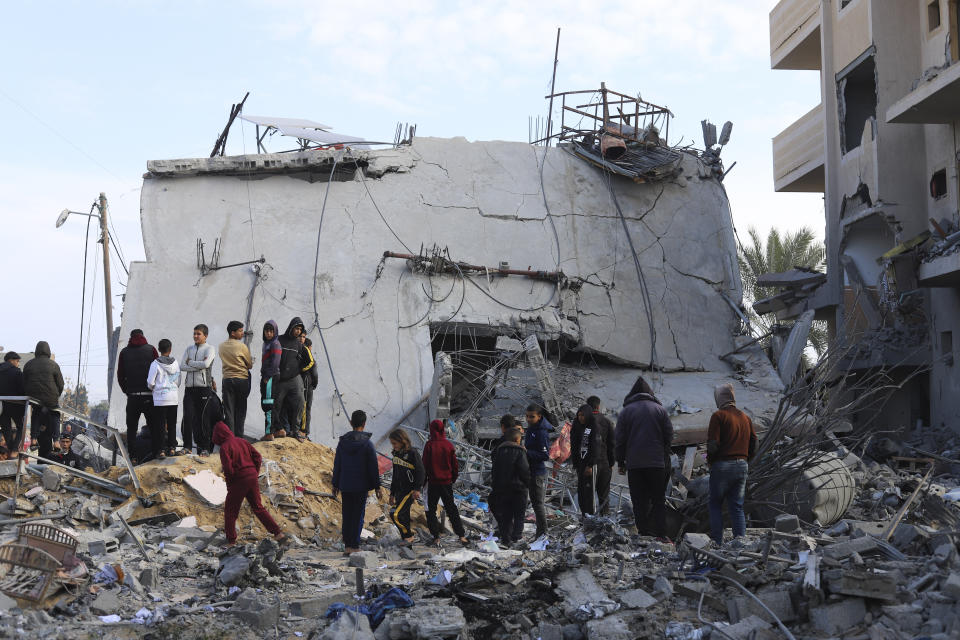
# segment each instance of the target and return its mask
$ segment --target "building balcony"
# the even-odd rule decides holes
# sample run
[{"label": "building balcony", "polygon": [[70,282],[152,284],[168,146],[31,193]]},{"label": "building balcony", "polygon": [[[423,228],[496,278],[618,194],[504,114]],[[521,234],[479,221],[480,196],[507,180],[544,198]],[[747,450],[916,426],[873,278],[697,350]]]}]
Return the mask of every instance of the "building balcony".
[{"label": "building balcony", "polygon": [[919,268],[918,279],[920,286],[927,287],[960,287],[960,251],[955,253],[938,257],[928,262],[922,263]]},{"label": "building balcony", "polygon": [[823,108],[821,103],[772,139],[774,186],[776,192],[825,192],[825,141]]},{"label": "building balcony", "polygon": [[960,118],[960,64],[953,64],[929,81],[923,83],[888,108],[886,117],[888,123],[941,124],[950,123]]},{"label": "building balcony", "polygon": [[817,70],[821,69],[820,0],[781,0],[770,13],[770,38],[771,68],[781,70],[785,69],[798,70]]}]

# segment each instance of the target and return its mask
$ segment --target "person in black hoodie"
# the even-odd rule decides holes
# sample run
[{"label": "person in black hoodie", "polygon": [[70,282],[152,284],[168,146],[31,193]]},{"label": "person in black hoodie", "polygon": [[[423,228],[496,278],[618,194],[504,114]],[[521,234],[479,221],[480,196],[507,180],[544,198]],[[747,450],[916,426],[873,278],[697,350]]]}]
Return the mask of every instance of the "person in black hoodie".
[{"label": "person in black hoodie", "polygon": [[420,499],[420,490],[425,482],[425,471],[420,455],[413,446],[408,434],[402,429],[396,429],[390,433],[389,438],[393,451],[393,470],[390,494],[390,505],[395,507],[391,516],[404,542],[411,545],[415,539],[410,524],[410,509],[412,502]]},{"label": "person in black hoodie", "polygon": [[615,465],[615,433],[613,423],[602,413],[600,397],[592,396],[587,399],[587,404],[591,407],[600,436],[604,443],[606,454],[605,462],[601,460],[597,467],[594,485],[598,503],[596,513],[602,516],[607,515],[609,508],[609,496],[612,477],[612,471]]},{"label": "person in black hoodie", "polygon": [[313,394],[318,385],[319,379],[315,360],[312,350],[312,341],[303,334],[300,338],[309,361],[305,364],[306,368],[301,374],[304,387],[305,404],[300,419],[299,425],[303,436],[309,439]]},{"label": "person in black hoodie", "polygon": [[335,455],[332,481],[334,498],[341,497],[341,513],[342,533],[346,554],[359,551],[360,540],[368,491],[375,490],[378,500],[381,496],[380,478],[376,451],[370,440],[370,434],[364,432],[367,417],[365,411],[357,410],[350,416],[352,431],[340,437]]},{"label": "person in black hoodie", "polygon": [[502,545],[506,547],[519,541],[526,509],[528,486],[530,482],[530,469],[526,453],[522,445],[523,431],[519,428],[513,427],[504,435],[504,441],[494,450],[491,483],[492,490],[489,499],[489,504],[498,525],[498,535]]},{"label": "person in black hoodie", "polygon": [[[22,442],[23,432],[23,422],[25,407],[23,401],[3,401],[0,416],[0,427],[8,452],[12,454],[18,451],[18,445]],[[20,356],[17,352],[9,351],[4,356],[4,361],[0,366],[0,396],[25,396],[23,374],[19,367]],[[15,435],[12,426],[16,426]]]},{"label": "person in black hoodie", "polygon": [[278,374],[273,384],[274,399],[275,405],[278,409],[280,421],[279,430],[274,434],[278,437],[291,435],[299,440],[303,439],[298,426],[304,403],[304,389],[301,375],[312,360],[312,356],[307,355],[299,337],[304,333],[304,325],[300,317],[294,317],[290,322],[284,335],[279,337],[281,352]]},{"label": "person in black hoodie", "polygon": [[607,461],[606,444],[602,436],[591,407],[585,404],[578,409],[570,434],[571,442],[571,450],[570,461],[578,475],[578,501],[581,513],[581,517],[587,514],[594,515],[594,477],[595,471],[599,476],[599,469],[606,466]]},{"label": "person in black hoodie", "polygon": [[644,379],[639,377],[626,397],[615,428],[616,442],[616,456],[621,473],[627,472],[630,492],[637,529],[640,535],[652,535],[665,541],[665,493],[670,470],[670,459],[673,428],[668,414]]},{"label": "person in black hoodie", "polygon": [[147,383],[150,366],[159,356],[157,350],[149,344],[141,329],[132,329],[128,343],[119,353],[116,373],[118,384],[127,397],[126,412],[127,441],[129,449],[133,453],[139,425],[140,416],[143,415],[151,429],[156,431],[153,398],[153,394]]},{"label": "person in black hoodie", "polygon": [[53,447],[53,439],[59,437],[60,423],[59,400],[64,388],[64,381],[58,364],[52,359],[50,345],[45,341],[39,341],[35,347],[34,358],[25,365],[23,371],[24,394],[37,400],[40,406],[33,414],[31,420],[31,436],[37,441],[40,457],[48,457]]}]

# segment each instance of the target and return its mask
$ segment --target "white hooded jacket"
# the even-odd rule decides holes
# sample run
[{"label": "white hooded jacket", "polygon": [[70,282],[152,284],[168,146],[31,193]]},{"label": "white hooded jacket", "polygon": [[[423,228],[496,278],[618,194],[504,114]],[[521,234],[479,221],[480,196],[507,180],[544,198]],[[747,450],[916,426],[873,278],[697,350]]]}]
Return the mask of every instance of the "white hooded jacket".
[{"label": "white hooded jacket", "polygon": [[153,393],[153,406],[176,406],[179,401],[179,395],[178,388],[182,381],[182,377],[179,365],[175,358],[168,356],[161,356],[151,363],[147,378],[147,384]]}]

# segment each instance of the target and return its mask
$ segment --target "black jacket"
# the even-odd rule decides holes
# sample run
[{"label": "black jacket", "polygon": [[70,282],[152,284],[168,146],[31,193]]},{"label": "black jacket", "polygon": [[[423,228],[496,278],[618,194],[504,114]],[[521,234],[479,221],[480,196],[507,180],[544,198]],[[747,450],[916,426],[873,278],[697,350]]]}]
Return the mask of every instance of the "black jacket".
[{"label": "black jacket", "polygon": [[36,346],[34,359],[25,364],[23,370],[23,381],[25,394],[34,398],[40,402],[42,406],[49,408],[59,408],[59,398],[63,391],[64,382],[59,365],[51,357],[51,352],[48,343],[44,341],[39,341]]},{"label": "black jacket", "polygon": [[518,492],[526,492],[531,477],[530,468],[526,453],[523,447],[517,443],[508,440],[499,445],[494,452],[491,479],[491,495],[498,496],[509,495]]},{"label": "black jacket", "polygon": [[595,416],[591,413],[586,416],[587,420],[586,424],[581,424],[579,419],[574,419],[570,434],[571,449],[570,462],[577,471],[582,471],[595,465],[605,467],[607,463],[607,446],[602,433],[596,423]]},{"label": "black jacket", "polygon": [[279,337],[279,342],[282,349],[279,366],[279,379],[283,381],[292,379],[300,375],[311,359],[304,353],[305,349],[297,337],[293,336],[292,331],[297,326],[303,326],[302,320],[298,317],[294,317],[290,322],[284,335]]},{"label": "black jacket", "polygon": [[673,428],[668,413],[654,396],[642,392],[627,397],[620,413],[615,431],[617,461],[630,470],[640,468],[668,468],[673,435]]},{"label": "black jacket", "polygon": [[119,352],[117,368],[117,378],[118,384],[123,392],[128,395],[133,393],[150,394],[151,391],[147,384],[147,379],[150,367],[153,361],[159,357],[155,348],[142,336],[130,337],[127,345]]},{"label": "black jacket", "polygon": [[413,491],[418,491],[423,487],[426,478],[424,466],[419,452],[415,449],[410,449],[393,455],[393,470],[390,494],[396,498],[402,497]]},{"label": "black jacket", "polygon": [[604,415],[598,411],[594,411],[594,415],[596,419],[598,429],[604,441],[606,449],[607,465],[612,468],[615,464],[615,429],[613,423]]},{"label": "black jacket", "polygon": [[[0,366],[0,396],[21,396],[25,395],[23,379],[23,373],[19,367],[15,367],[9,362],[3,362]],[[12,401],[3,401],[3,408],[5,412],[8,409],[13,410],[13,405],[19,405],[18,412],[23,414],[23,404]]]},{"label": "black jacket", "polygon": [[340,437],[336,450],[333,471],[332,486],[343,493],[365,493],[380,486],[380,481],[377,454],[370,440],[371,434],[366,432],[358,431],[351,431]]}]

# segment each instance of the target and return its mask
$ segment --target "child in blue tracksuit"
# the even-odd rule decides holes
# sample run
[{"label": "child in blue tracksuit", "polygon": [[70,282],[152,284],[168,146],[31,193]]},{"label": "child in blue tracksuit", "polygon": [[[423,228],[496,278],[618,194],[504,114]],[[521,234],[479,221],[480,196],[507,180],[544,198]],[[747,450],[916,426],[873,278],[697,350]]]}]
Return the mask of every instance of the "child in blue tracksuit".
[{"label": "child in blue tracksuit", "polygon": [[524,443],[529,464],[531,477],[529,491],[531,505],[534,511],[536,519],[536,539],[547,533],[547,526],[545,510],[545,494],[547,474],[546,463],[549,459],[550,433],[555,429],[543,415],[543,410],[539,405],[532,404],[527,407],[525,418],[528,425]]}]

